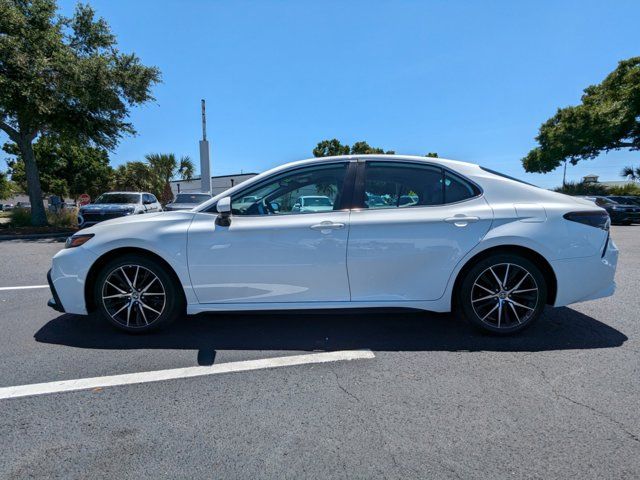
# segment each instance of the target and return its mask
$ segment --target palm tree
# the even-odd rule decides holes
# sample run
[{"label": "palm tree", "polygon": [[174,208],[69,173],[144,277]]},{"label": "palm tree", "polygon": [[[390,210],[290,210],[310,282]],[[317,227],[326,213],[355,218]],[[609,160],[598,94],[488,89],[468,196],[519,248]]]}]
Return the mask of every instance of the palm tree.
[{"label": "palm tree", "polygon": [[150,170],[157,184],[156,192],[158,192],[161,203],[165,204],[172,200],[172,195],[170,187],[170,182],[174,177],[179,177],[183,180],[191,180],[194,173],[194,165],[189,156],[182,156],[178,162],[174,153],[166,154],[159,154],[155,153],[146,155],[145,157],[149,165]]},{"label": "palm tree", "polygon": [[640,181],[640,167],[625,166],[622,170],[620,175],[625,178],[627,178],[632,181],[636,182]]}]

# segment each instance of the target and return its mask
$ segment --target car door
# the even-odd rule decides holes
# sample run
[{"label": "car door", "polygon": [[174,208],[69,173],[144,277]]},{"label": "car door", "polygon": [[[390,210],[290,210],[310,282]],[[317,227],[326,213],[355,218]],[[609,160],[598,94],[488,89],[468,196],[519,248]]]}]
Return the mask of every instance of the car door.
[{"label": "car door", "polygon": [[[346,266],[346,254],[349,225],[349,212],[346,200],[350,199],[354,173],[348,162],[328,162],[299,168],[272,176],[233,195],[231,199],[232,212],[229,226],[216,225],[216,213],[196,213],[188,234],[188,265],[193,288],[200,303],[256,303],[349,301],[349,288]],[[330,197],[334,205],[333,211],[306,213],[294,210],[295,201],[301,196],[319,194]]]},{"label": "car door", "polygon": [[352,301],[425,301],[438,299],[442,296],[454,267],[480,240],[490,228],[493,216],[492,211],[476,185],[439,166],[425,163],[369,161],[359,163],[359,189],[355,192],[361,208],[353,210],[350,219],[350,229],[347,259]]}]

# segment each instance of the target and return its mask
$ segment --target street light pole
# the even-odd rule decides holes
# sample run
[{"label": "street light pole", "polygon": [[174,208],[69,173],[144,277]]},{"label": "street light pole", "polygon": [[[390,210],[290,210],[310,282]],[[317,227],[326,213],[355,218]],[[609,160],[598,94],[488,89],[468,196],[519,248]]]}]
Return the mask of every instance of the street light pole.
[{"label": "street light pole", "polygon": [[201,183],[201,191],[204,193],[211,193],[211,174],[209,152],[209,143],[206,137],[206,118],[205,101],[203,98],[201,101],[202,129],[202,139],[199,143],[200,151],[200,161]]}]

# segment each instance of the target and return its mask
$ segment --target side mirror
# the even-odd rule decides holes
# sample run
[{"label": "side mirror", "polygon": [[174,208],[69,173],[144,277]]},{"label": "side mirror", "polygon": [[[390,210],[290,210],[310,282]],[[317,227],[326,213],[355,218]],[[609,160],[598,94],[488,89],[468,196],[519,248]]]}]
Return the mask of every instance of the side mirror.
[{"label": "side mirror", "polygon": [[231,197],[225,197],[217,201],[216,208],[219,214],[216,219],[216,225],[223,226],[229,226],[231,222]]}]

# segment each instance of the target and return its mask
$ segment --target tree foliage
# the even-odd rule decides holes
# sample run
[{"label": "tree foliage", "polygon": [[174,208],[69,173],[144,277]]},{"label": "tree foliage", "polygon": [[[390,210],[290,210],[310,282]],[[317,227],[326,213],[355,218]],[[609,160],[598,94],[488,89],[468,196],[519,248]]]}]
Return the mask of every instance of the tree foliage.
[{"label": "tree foliage", "polygon": [[640,57],[634,57],[620,62],[618,67],[605,78],[603,82],[586,88],[580,105],[558,109],[557,113],[543,124],[536,139],[539,146],[530,151],[522,161],[526,172],[549,172],[561,165],[566,160],[575,165],[582,160],[594,158],[603,152],[625,148],[636,150],[640,149]]},{"label": "tree foliage", "polygon": [[622,170],[620,174],[623,177],[635,182],[639,182],[640,180],[640,167],[625,166]]},{"label": "tree foliage", "polygon": [[349,145],[343,145],[339,140],[335,139],[329,140],[324,140],[318,143],[316,147],[313,149],[313,153],[314,157],[323,157],[332,156],[347,155],[350,153],[350,149]]},{"label": "tree foliage", "polygon": [[134,161],[118,166],[115,172],[115,187],[119,190],[145,191],[153,193],[164,205],[173,199],[169,181],[177,177],[188,181],[194,176],[194,165],[188,156],[183,156],[178,160],[174,153],[169,154],[149,154],[145,156],[145,161]]},{"label": "tree foliage", "polygon": [[53,134],[77,140],[81,144],[109,148],[115,147],[123,135],[134,133],[134,127],[127,121],[131,107],[152,100],[150,89],[159,79],[159,71],[154,67],[145,67],[134,54],[123,53],[118,50],[115,37],[104,20],[95,17],[94,12],[88,5],[78,4],[72,18],[58,15],[55,0],[0,0],[0,127],[19,148],[24,162],[26,183],[32,206],[32,224],[40,225],[46,224],[38,167],[35,160],[32,144],[39,134]]},{"label": "tree foliage", "polygon": [[640,196],[640,184],[636,183],[627,183],[629,184],[618,186],[613,186],[608,188],[608,195],[620,195],[625,196],[629,195]]},{"label": "tree foliage", "polygon": [[[312,152],[315,157],[321,157],[347,155],[382,154],[395,154],[396,152],[392,150],[385,151],[384,149],[376,147],[371,147],[366,141],[360,141],[355,143],[351,146],[342,143],[335,138],[330,140],[324,140],[318,143]],[[424,157],[438,158],[438,153],[434,152],[429,152]]]},{"label": "tree foliage", "polygon": [[394,154],[394,151],[384,151],[383,149],[369,146],[368,142],[362,141],[357,142],[350,146],[342,143],[336,139],[329,140],[324,140],[318,143],[316,147],[313,150],[314,157],[321,157],[345,155],[368,154]]},{"label": "tree foliage", "polygon": [[154,182],[154,192],[163,204],[165,204],[172,200],[172,194],[170,186],[171,179],[178,177],[184,180],[189,180],[193,177],[194,171],[194,165],[188,156],[183,156],[178,160],[174,153],[166,154],[159,154],[149,154],[145,156]]},{"label": "tree foliage", "polygon": [[[109,164],[109,157],[106,149],[83,144],[76,140],[66,139],[58,136],[46,135],[41,137],[34,143],[33,148],[40,177],[42,191],[46,195],[52,194],[77,199],[82,193],[87,193],[93,198],[111,188],[113,177],[113,170]],[[27,191],[27,182],[25,170],[25,163],[20,150],[15,143],[6,143],[2,149],[13,157],[8,160],[9,169],[12,179],[22,191]]]},{"label": "tree foliage", "polygon": [[3,172],[0,172],[0,200],[3,200],[12,197],[16,191],[14,183],[10,180],[8,178],[7,174]]},{"label": "tree foliage", "polygon": [[570,195],[606,195],[610,194],[606,186],[598,183],[590,182],[573,182],[569,181],[562,186],[556,188],[554,191]]}]

